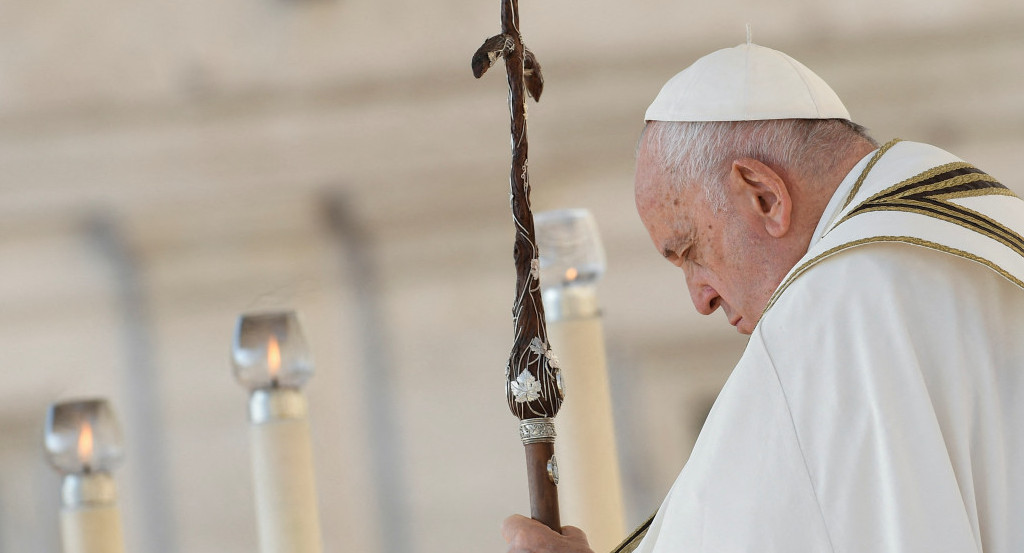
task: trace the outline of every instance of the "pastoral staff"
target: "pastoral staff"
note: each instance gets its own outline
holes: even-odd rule
[[[747,349],[719,395],[688,461],[655,516],[620,550],[650,553],[741,552],[1024,552],[1024,202],[985,172],[934,146],[895,140],[879,146],[852,118],[831,88],[805,66],[781,52],[749,43],[709,54],[669,80],[646,112],[647,122],[638,151],[635,185],[636,207],[659,254],[682,270],[694,305],[702,315],[722,310],[729,323],[750,337]],[[562,536],[525,517],[514,515],[502,527],[511,552],[589,553],[584,531],[567,527]]]

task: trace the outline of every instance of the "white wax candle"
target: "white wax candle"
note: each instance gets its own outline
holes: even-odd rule
[[[116,505],[93,507],[64,507],[60,513],[60,525],[64,553],[124,553],[122,531],[119,511]]]
[[[299,390],[292,389],[256,390],[250,403],[252,460],[260,552],[265,553],[319,553],[323,550],[316,496],[311,439],[304,398]]]
[[[64,504],[60,512],[60,529],[64,553],[123,553],[124,549],[121,522],[113,480],[108,474],[99,473],[83,475],[70,475],[65,478],[62,492]]]
[[[559,467],[559,495],[563,524],[581,527],[586,532],[593,551],[609,551],[623,539],[625,532],[621,479],[616,446],[606,362],[603,328],[600,316],[596,315],[575,318],[555,319],[548,322],[548,336],[565,378],[566,398],[555,420],[557,432],[556,454]]]

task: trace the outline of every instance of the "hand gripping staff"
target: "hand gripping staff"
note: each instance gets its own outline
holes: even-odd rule
[[[513,252],[517,274],[515,303],[513,309],[515,337],[506,372],[506,390],[509,407],[520,420],[520,434],[525,447],[532,517],[556,531],[561,532],[557,493],[558,472],[554,451],[554,418],[561,405],[564,393],[561,373],[548,341],[539,281],[539,263],[533,216],[530,206],[527,167],[528,153],[525,92],[538,101],[543,89],[542,69],[533,54],[524,47],[520,32],[517,0],[501,0],[501,34],[488,38],[472,58],[473,75],[479,79],[500,57],[505,60],[509,89],[512,159],[510,179],[512,213],[516,232]]]

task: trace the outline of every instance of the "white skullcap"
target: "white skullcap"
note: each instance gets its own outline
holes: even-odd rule
[[[699,59],[667,82],[646,112],[645,119],[651,121],[744,121],[774,119],[850,119],[849,113],[836,94],[823,80],[801,63],[779,51],[749,43],[734,47],[718,50]]]

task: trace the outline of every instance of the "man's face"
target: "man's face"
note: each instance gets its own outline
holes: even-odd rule
[[[726,190],[727,200],[724,209],[716,212],[706,198],[702,188],[697,182],[677,187],[672,180],[673,176],[666,173],[656,151],[644,142],[638,155],[635,182],[636,203],[639,215],[659,252],[672,263],[683,270],[691,298],[698,312],[709,315],[721,307],[730,323],[741,333],[751,334],[778,282],[773,261],[763,246],[764,236],[757,227],[756,220],[748,216],[732,191]]]

